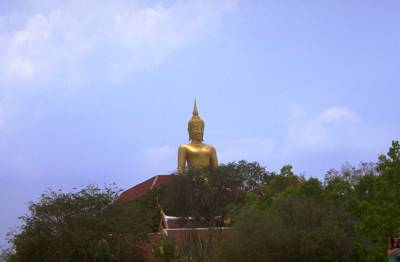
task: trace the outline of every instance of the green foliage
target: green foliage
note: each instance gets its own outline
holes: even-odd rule
[[[78,191],[67,193],[52,190],[42,195],[38,203],[30,202],[29,207],[30,214],[20,217],[24,223],[19,233],[11,235],[10,242],[15,248],[16,253],[10,256],[9,261],[133,261],[139,261],[143,259],[142,252],[135,244],[137,240],[143,237],[148,232],[152,230],[152,223],[147,222],[149,217],[154,217],[154,210],[147,207],[145,202],[149,200],[128,204],[117,202],[118,192],[113,186],[102,189],[92,185]]]
[[[160,217],[158,203],[168,215],[196,218],[183,220],[185,227],[198,226],[211,227],[224,225],[223,220],[233,218],[234,235],[221,245],[217,237],[210,235],[209,239],[200,239],[194,234],[178,245],[170,238],[162,239],[153,249],[157,261],[380,261],[386,261],[387,238],[400,232],[400,142],[394,140],[388,153],[379,157],[379,163],[362,163],[358,168],[346,164],[339,170],[328,170],[323,183],[314,178],[305,178],[294,173],[290,165],[284,166],[279,173],[269,172],[257,163],[242,161],[225,165],[212,169],[191,169],[183,176],[176,176],[168,186],[152,192],[128,205],[117,202],[118,192],[113,188],[100,189],[92,186],[70,193],[50,191],[42,195],[40,201],[29,205],[30,214],[22,217],[24,223],[19,232],[10,235],[11,248],[2,252],[1,259],[10,261],[143,261],[142,251],[137,246],[138,241],[146,236],[148,232],[156,232]]]
[[[152,249],[156,262],[172,262],[179,261],[179,255],[178,248],[174,239],[175,238],[168,237],[164,237],[160,239],[160,240]]]
[[[332,206],[327,206],[310,198],[298,194],[277,200],[269,210],[261,210],[253,207],[244,209],[236,219],[234,236],[223,245],[219,254],[218,259],[222,261],[334,261],[353,261],[352,246],[352,230],[350,216],[344,211]]]
[[[275,174],[273,172],[269,172],[257,162],[249,162],[242,160],[241,161],[228,163],[227,165],[223,165],[219,167],[219,171],[223,173],[228,173],[232,176],[236,176],[240,181],[240,187],[242,191],[247,192],[254,192],[259,189],[260,185],[267,184]]]
[[[15,251],[10,248],[3,248],[0,246],[1,251],[0,252],[0,261],[2,262],[11,261],[12,257],[15,255]]]
[[[357,195],[357,201],[354,207],[354,214],[359,218],[359,222],[356,227],[359,238],[358,247],[361,258],[365,261],[376,261],[386,259],[385,252],[387,248],[387,239],[391,236],[400,234],[400,201],[400,145],[398,141],[393,141],[390,149],[387,155],[380,155],[377,167],[379,174],[371,174],[363,176],[355,187],[355,191]]]
[[[306,179],[293,173],[291,166],[284,166],[279,174],[269,172],[262,170],[246,169],[252,171],[250,175],[244,175],[234,163],[215,170],[193,170],[184,176],[178,178],[167,191],[172,192],[170,202],[164,202],[163,206],[168,207],[175,204],[175,209],[170,209],[167,213],[180,216],[190,216],[214,217],[218,215],[230,215],[233,209],[226,208],[234,204],[239,205],[238,215],[234,217],[235,235],[220,248],[217,256],[213,256],[213,260],[230,261],[349,261],[355,260],[354,247],[354,219],[350,212],[340,205],[336,205],[319,180],[314,178]],[[252,177],[252,174],[258,174],[258,170],[262,174],[263,180]],[[254,182],[253,187],[248,185]]]
[[[280,173],[278,174],[273,173],[268,183],[260,185],[258,192],[252,193],[247,193],[247,203],[249,204],[256,205],[260,209],[266,209],[270,208],[274,201],[278,199],[287,197],[289,195],[296,193],[304,181],[305,178],[294,175],[291,165],[287,165],[282,168]]]
[[[242,161],[237,164],[231,163],[214,170],[192,170],[185,176],[176,178],[170,187],[158,190],[154,190],[145,196],[128,204],[117,202],[118,190],[112,187],[101,189],[95,186],[91,186],[69,193],[51,190],[42,195],[38,202],[29,204],[29,214],[21,217],[23,224],[19,231],[10,235],[10,242],[12,249],[3,251],[2,258],[9,261],[138,261],[143,260],[142,250],[137,246],[138,240],[146,237],[147,233],[157,231],[160,218],[158,205],[160,201],[172,215],[179,215],[183,216],[192,215],[201,219],[207,225],[220,225],[232,206],[240,206],[244,201],[245,190],[255,190],[257,184],[262,183],[267,179],[268,173],[256,163],[249,163]]]
[[[293,173],[291,166],[284,166],[279,174],[274,174],[269,183],[262,185],[258,193],[252,193],[246,197],[247,207],[243,208],[235,218],[235,235],[224,244],[218,255],[218,260],[225,261],[352,261],[355,257],[353,251],[354,230],[353,228],[354,222],[350,213],[342,207],[335,205],[325,197],[325,189],[319,180],[314,178],[306,179]]]
[[[221,242],[221,236],[219,232],[209,231],[208,237],[201,238],[193,232],[189,232],[186,236],[181,245],[177,245],[176,241],[170,237],[163,237],[153,248],[153,253],[157,262],[189,262],[208,262],[213,261],[214,255]]]
[[[308,178],[310,179],[304,181],[301,186],[300,186],[298,191],[300,195],[302,195],[308,197],[317,201],[322,201],[322,200],[324,193],[324,188],[323,188],[321,183],[318,179],[314,178]]]
[[[187,171],[185,175],[176,177],[163,191],[160,197],[160,202],[165,212],[169,215],[184,217],[192,217],[197,218],[196,224],[203,221],[204,225],[211,226],[221,225],[221,221],[226,218],[232,209],[239,208],[244,204],[246,193],[255,191],[259,186],[269,180],[270,174],[257,163],[248,163],[243,160],[238,163],[230,163],[217,168],[207,169],[192,169]],[[190,221],[184,221],[189,227]],[[198,221],[200,217],[202,221]]]
[[[338,206],[343,207],[351,213],[355,220],[354,228],[356,233],[356,237],[355,244],[357,256],[359,261],[382,261],[386,260],[386,250],[388,247],[388,238],[393,235],[400,235],[400,221],[396,218],[400,217],[400,145],[398,141],[393,141],[392,145],[387,154],[379,156],[379,161],[377,165],[370,163],[363,163],[357,169],[346,164],[341,171],[330,170],[326,176],[324,194],[325,198]]]
[[[179,255],[182,261],[201,262],[208,262],[212,261],[213,256],[215,252],[215,250],[218,246],[220,242],[220,236],[218,232],[209,231],[208,235],[205,239],[199,238],[196,234],[192,232],[187,235],[183,242],[182,246],[179,250]]]
[[[179,254],[182,261],[201,262],[208,262],[212,261],[215,253],[221,242],[221,232],[217,231],[209,231],[207,238],[199,238],[196,234],[192,232],[188,234],[184,240],[181,248],[179,248]]]

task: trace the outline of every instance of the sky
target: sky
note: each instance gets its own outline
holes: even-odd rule
[[[109,1],[79,0],[54,1],[44,0],[0,0],[0,185],[0,245],[6,245],[5,234],[19,225],[18,217],[28,213],[27,206],[30,201],[37,201],[47,189],[61,189],[67,192],[93,183],[103,186],[114,182],[124,190],[155,175],[172,173],[176,168],[178,144],[188,143],[187,126],[196,96],[200,115],[205,122],[205,143],[215,145],[220,163],[243,160],[256,161],[271,171],[278,171],[283,165],[291,164],[297,174],[322,179],[329,168],[339,169],[346,162],[356,166],[361,162],[377,161],[378,155],[387,153],[392,140],[400,139],[400,2],[396,0],[271,1],[243,0],[130,1],[118,0]]]

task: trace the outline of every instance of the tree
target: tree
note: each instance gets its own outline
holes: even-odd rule
[[[355,220],[354,227],[356,234],[355,245],[358,261],[382,261],[386,260],[386,251],[388,244],[388,237],[400,234],[400,223],[398,217],[400,217],[400,143],[394,140],[387,154],[379,156],[379,161],[377,164],[371,163],[363,163],[357,168],[346,164],[340,171],[330,170],[325,179],[324,197],[328,201],[344,208],[351,213]]]
[[[386,259],[387,240],[391,235],[400,235],[400,189],[400,145],[399,141],[393,141],[387,155],[380,155],[377,170],[378,174],[372,173],[366,175],[361,178],[355,187],[357,199],[355,206],[354,204],[353,212],[358,218],[356,229],[359,236],[358,245],[358,252],[362,261],[377,261]]]
[[[144,259],[139,243],[148,233],[157,231],[160,218],[159,203],[172,215],[186,216],[190,215],[199,218],[208,226],[220,225],[233,206],[239,206],[244,203],[246,190],[251,191],[268,178],[268,172],[258,164],[242,161],[238,164],[234,163],[221,166],[216,169],[202,170],[190,170],[186,176],[176,178],[168,187],[152,191],[143,197],[127,204],[118,202],[118,190],[114,187],[101,188],[91,185],[85,188],[68,193],[51,190],[43,194],[38,202],[29,204],[29,214],[21,217],[23,224],[18,232],[10,234],[11,249],[3,252],[1,257],[10,261],[139,261]]]
[[[195,232],[189,232],[183,240],[181,245],[177,245],[175,239],[171,237],[165,237],[161,238],[157,244],[153,246],[153,253],[156,261],[159,262],[207,262],[214,261],[214,255],[216,250],[220,245],[222,241],[222,236],[220,232],[214,232],[210,231],[207,237],[202,238],[198,236]]]
[[[275,200],[297,192],[304,182],[304,178],[296,175],[293,173],[291,165],[284,165],[279,174],[271,173],[268,183],[260,185],[256,192],[249,192],[247,195],[247,204],[256,205],[258,209],[269,209]]]
[[[258,190],[261,185],[269,183],[276,173],[267,171],[265,167],[262,167],[259,163],[255,162],[249,162],[242,160],[238,162],[232,162],[225,165],[221,166],[222,169],[225,169],[225,173],[228,169],[231,174],[239,177],[241,181],[241,189],[245,192],[254,192]]]
[[[215,226],[220,225],[223,218],[227,216],[232,205],[237,206],[244,202],[244,193],[241,189],[241,177],[239,176],[229,168],[224,167],[220,167],[216,169],[194,169],[188,170],[184,176],[176,176],[174,180],[167,186],[164,189],[160,195],[160,202],[162,207],[166,214],[174,216],[185,217],[192,217],[196,220],[188,220],[182,219],[180,222],[184,223],[187,228],[192,223],[199,225],[200,222],[204,226]]]
[[[325,197],[325,188],[319,180],[314,178],[306,179],[293,173],[291,165],[287,165],[282,168],[280,173],[271,177],[269,183],[261,186],[259,192],[250,194],[246,199],[246,206],[240,210],[238,216],[234,217],[234,228],[235,232],[232,238],[223,245],[218,254],[218,260],[225,261],[353,261],[355,257],[353,242],[355,238],[354,227],[355,222],[351,213],[345,208]]]
[[[153,229],[154,224],[150,218],[154,217],[154,213],[158,211],[155,207],[155,201],[153,201],[153,208],[149,208],[152,196],[143,199],[129,204],[124,204],[117,201],[119,191],[114,187],[106,187],[102,189],[96,186],[91,185],[85,188],[68,193],[51,190],[43,194],[38,202],[29,204],[29,214],[22,217],[23,224],[19,232],[11,235],[10,241],[16,253],[9,256],[8,261],[133,261],[139,261],[143,260],[142,252],[137,243],[142,238]]]
[[[2,248],[0,252],[0,262],[4,262],[12,260],[11,259],[13,255],[14,257],[15,252],[12,249],[8,248]]]
[[[169,215],[183,217],[192,217],[197,218],[196,224],[200,223],[199,218],[203,220],[206,226],[212,226],[221,225],[221,221],[228,215],[232,209],[239,208],[244,204],[246,193],[253,192],[261,185],[270,179],[270,174],[262,167],[257,163],[249,163],[245,161],[241,161],[238,163],[230,163],[226,165],[222,165],[217,168],[195,169],[190,169],[182,176],[176,176],[172,182],[160,192],[160,203],[165,212]],[[191,221],[184,221],[188,223]]]
[[[232,238],[224,243],[217,257],[221,261],[317,261],[353,261],[353,235],[351,217],[345,210],[316,201],[311,198],[301,195],[290,195],[276,201],[270,209],[258,209],[254,206],[243,209],[235,220],[235,232]]]

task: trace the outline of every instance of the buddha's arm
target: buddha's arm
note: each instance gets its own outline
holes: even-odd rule
[[[183,175],[185,169],[186,155],[186,149],[181,145],[178,150],[178,169],[177,167],[178,173],[179,175]]]
[[[211,148],[211,152],[210,163],[212,167],[218,167],[218,161],[215,147],[212,146]]]

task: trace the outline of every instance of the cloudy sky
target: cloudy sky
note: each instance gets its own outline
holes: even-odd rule
[[[356,166],[361,161],[376,161],[379,154],[386,153],[392,139],[400,139],[400,2],[359,0],[347,1],[294,1],[236,0],[96,1],[92,0],[50,1],[45,0],[17,1],[0,0],[0,183],[0,244],[5,244],[4,235],[19,223],[17,217],[27,212],[27,202],[36,200],[47,188],[68,190],[94,183],[101,185],[116,182],[119,187],[126,189],[152,176],[172,172],[176,167],[177,146],[188,141],[186,129],[196,95],[201,117],[206,121],[205,142],[216,145],[219,160],[223,163],[244,159],[259,162],[270,170],[279,170],[283,164],[292,164],[296,173],[322,178],[329,168],[339,168],[347,161]]]

